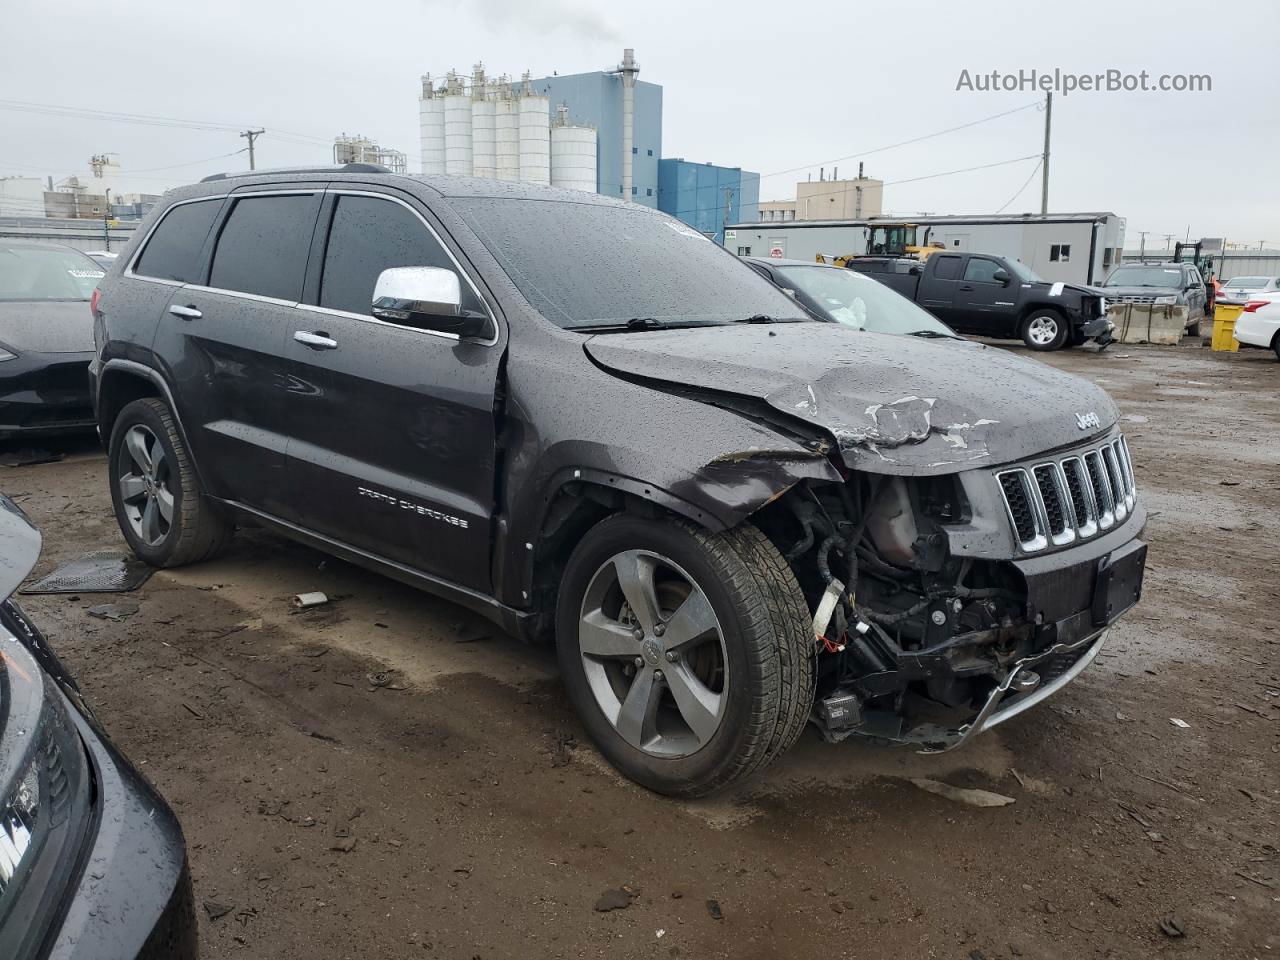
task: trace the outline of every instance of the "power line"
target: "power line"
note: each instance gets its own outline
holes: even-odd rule
[[[1025,190],[1035,176],[1038,170],[1042,167],[1043,158],[1032,170],[1022,185],[1009,200],[995,211],[996,214],[1001,213],[1017,199]]]
[[[1016,158],[938,173],[895,181],[886,181],[883,186],[895,185],[915,182],[1002,166],[1040,157],[1038,153]]]
[[[968,128],[1039,106],[1042,101],[1037,100],[1016,108],[906,140],[828,160],[799,166],[761,175],[761,179],[768,178],[810,169],[814,166],[824,166],[877,153],[920,142]]]

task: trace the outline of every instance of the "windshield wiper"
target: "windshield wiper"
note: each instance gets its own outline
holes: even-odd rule
[[[777,323],[805,322],[805,318],[781,318],[770,315],[762,314],[755,314],[750,316],[738,319],[732,322],[737,323],[768,324]]]
[[[666,327],[679,326],[683,324],[669,324],[652,317],[636,317],[621,321],[584,325],[576,325],[568,328],[580,332],[594,332],[598,333],[639,331],[660,329]]]
[[[951,334],[929,329],[922,329],[907,333],[906,335],[924,338],[935,339],[964,339]]]

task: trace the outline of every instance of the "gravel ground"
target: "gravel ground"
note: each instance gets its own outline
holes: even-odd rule
[[[523,646],[457,607],[261,532],[242,532],[229,555],[211,564],[158,574],[132,597],[26,597],[23,604],[46,631],[115,739],[171,801],[185,826],[198,903],[233,907],[216,920],[200,910],[204,957],[633,957],[1248,958],[1280,955],[1280,454],[1280,367],[1269,354],[1116,346],[1101,354],[1073,349],[1046,359],[1101,383],[1120,403],[1148,510],[1149,563],[1144,602],[1116,627],[1099,661],[1056,698],[943,758],[859,744],[824,745],[811,730],[785,759],[729,795],[690,804],[665,800],[619,779],[584,741],[559,689],[552,652]],[[42,573],[93,548],[120,548],[99,451],[87,441],[66,443],[63,462],[0,471],[0,484],[44,530]],[[1003,808],[975,809],[917,789],[908,778],[926,776],[1015,798]],[[110,599],[136,600],[140,612],[120,624],[88,618],[84,608]],[[336,598],[328,607],[295,614],[289,598],[312,589]],[[596,910],[601,895],[616,890],[616,911]],[[1161,932],[1168,917],[1184,935]]]

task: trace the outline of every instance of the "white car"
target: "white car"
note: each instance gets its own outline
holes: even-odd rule
[[[1248,299],[1257,295],[1267,295],[1280,293],[1280,278],[1264,276],[1239,276],[1223,282],[1218,299]]]
[[[1234,337],[1243,346],[1270,349],[1275,352],[1280,361],[1280,290],[1258,295],[1250,295],[1243,312],[1239,315],[1234,328]]]

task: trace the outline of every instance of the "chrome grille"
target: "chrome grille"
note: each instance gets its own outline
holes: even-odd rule
[[[1123,436],[1100,446],[1054,460],[998,472],[997,477],[1015,535],[1023,552],[1035,552],[1051,545],[1062,546],[1112,528],[1128,516],[1136,504],[1136,486],[1129,450]]]

